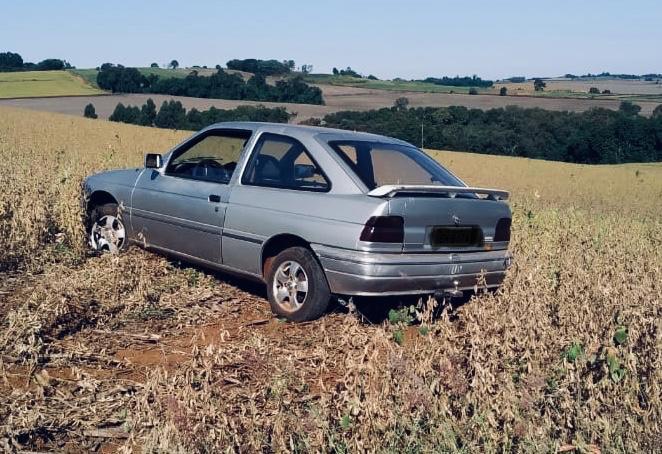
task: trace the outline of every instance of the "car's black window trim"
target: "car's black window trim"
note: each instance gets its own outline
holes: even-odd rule
[[[332,187],[332,183],[323,169],[304,145],[300,141],[293,137],[288,135],[265,132],[258,136],[252,149],[251,154],[241,176],[241,185],[260,187],[309,192],[320,192],[325,193],[330,191]],[[255,183],[248,181],[249,176],[252,172],[257,160],[257,156],[261,150],[263,143],[271,137],[279,141],[287,140],[300,147],[306,155],[320,172],[327,184],[326,188],[298,187],[282,184],[275,184]]]
[[[244,145],[238,159],[237,164],[239,165],[241,161],[241,155],[245,150],[253,135],[254,131],[246,129],[212,129],[197,135],[184,143],[172,153],[168,160],[168,162],[164,171],[164,175],[185,179],[226,185],[230,183],[231,178],[226,182],[207,179],[199,177],[177,174],[170,171],[171,165],[174,160],[208,137],[214,136],[221,137],[234,137],[244,139]]]

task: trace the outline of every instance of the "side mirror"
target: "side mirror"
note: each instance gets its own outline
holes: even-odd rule
[[[314,165],[302,164],[294,164],[294,177],[297,179],[301,179],[312,178],[315,174],[316,169]]]
[[[150,169],[157,169],[162,167],[163,163],[162,155],[154,153],[147,153],[145,156],[144,167]]]

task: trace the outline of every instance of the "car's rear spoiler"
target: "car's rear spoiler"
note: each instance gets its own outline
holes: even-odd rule
[[[367,195],[375,197],[392,197],[398,194],[416,193],[447,194],[451,199],[458,194],[463,194],[467,193],[482,196],[487,199],[496,200],[507,200],[509,196],[509,192],[504,190],[469,187],[452,186],[430,185],[382,185],[368,192]]]

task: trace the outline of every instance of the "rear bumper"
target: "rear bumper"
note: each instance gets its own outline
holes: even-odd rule
[[[484,277],[486,286],[492,288],[501,284],[511,260],[511,254],[506,250],[434,254],[427,253],[409,254],[377,253],[348,250],[318,245],[312,245],[324,268],[332,294],[371,296],[386,295],[424,294],[453,289],[465,290],[472,289],[479,283],[480,276]]]

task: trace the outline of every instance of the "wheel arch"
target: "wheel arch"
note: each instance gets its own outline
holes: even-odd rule
[[[96,190],[91,193],[84,201],[83,223],[87,231],[91,228],[93,222],[91,218],[92,212],[96,207],[109,203],[119,204],[113,195],[106,191],[102,190]]]
[[[97,190],[92,192],[87,202],[87,210],[88,212],[98,206],[108,203],[112,203],[119,204],[115,197],[107,191],[101,190]]]
[[[266,279],[271,262],[278,254],[286,249],[293,247],[303,247],[309,250],[319,263],[319,259],[308,241],[298,235],[287,233],[282,233],[273,236],[270,238],[263,244],[260,257],[260,270],[262,274],[262,277]]]

